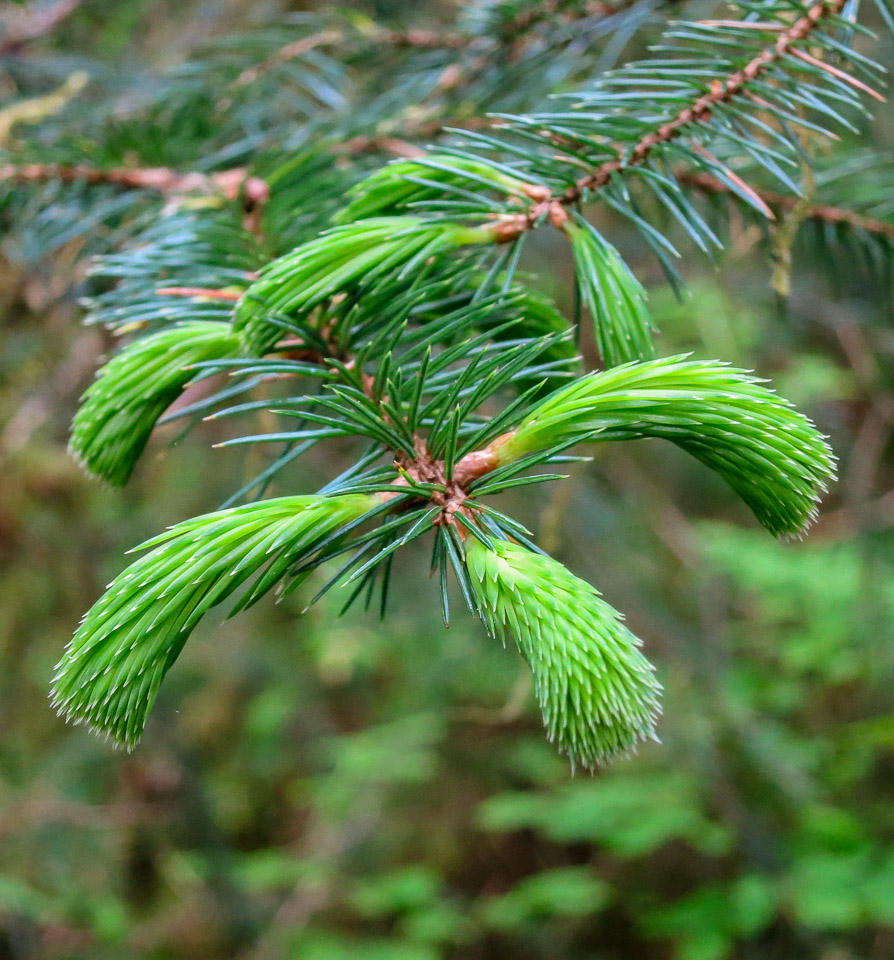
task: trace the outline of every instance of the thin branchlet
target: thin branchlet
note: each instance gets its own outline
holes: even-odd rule
[[[812,221],[820,225],[841,226],[858,232],[877,236],[890,241],[894,241],[894,224],[876,218],[865,216],[855,211],[831,204],[813,203],[806,206],[801,215],[805,220]],[[675,175],[681,183],[709,195],[719,194],[726,196],[734,196],[730,186],[711,174],[699,171],[688,171],[680,170]],[[769,208],[785,212],[790,211],[798,205],[799,198],[770,190],[751,187]]]

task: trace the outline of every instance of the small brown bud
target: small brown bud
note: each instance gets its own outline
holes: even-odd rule
[[[567,211],[560,201],[554,200],[550,202],[549,211],[549,217],[552,224],[558,229],[562,230],[569,219]]]
[[[551,194],[549,188],[543,185],[533,184],[524,184],[521,191],[528,197],[538,203],[542,203],[551,200]]]
[[[502,217],[490,226],[496,244],[511,243],[528,229],[530,225],[527,215],[522,214],[512,216]]]

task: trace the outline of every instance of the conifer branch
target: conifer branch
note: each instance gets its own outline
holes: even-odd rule
[[[591,0],[583,5],[582,9],[565,9],[562,0],[545,0],[541,3],[519,11],[517,14],[500,24],[502,36],[515,39],[518,34],[526,32],[536,25],[546,22],[554,22],[559,19],[571,24],[577,20],[592,17],[608,17],[616,14],[628,6],[631,0],[624,0],[614,3]]]
[[[269,197],[269,187],[261,178],[250,175],[245,168],[240,167],[210,174],[177,171],[170,168],[132,168],[124,167],[102,168],[82,164],[29,163],[21,164],[0,164],[0,180],[22,184],[40,184],[58,181],[65,183],[81,182],[93,185],[111,185],[126,189],[144,190],[170,196],[193,193],[220,195],[231,201],[243,196],[246,205],[255,206]]]
[[[475,39],[463,34],[423,30],[398,31],[376,26],[370,28],[352,31],[340,29],[322,30],[287,44],[257,65],[245,69],[233,83],[234,88],[244,87],[252,84],[265,74],[320,47],[340,47],[359,37],[365,46],[388,46],[398,49],[464,49]]]
[[[237,611],[278,585],[288,590],[326,562],[349,554],[318,592],[351,584],[347,603],[380,589],[384,612],[391,559],[414,538],[431,534],[444,618],[448,623],[451,570],[468,608],[494,632],[511,634],[530,665],[548,734],[572,760],[590,766],[653,735],[658,686],[633,637],[593,588],[539,552],[521,523],[492,506],[490,498],[517,486],[565,479],[535,468],[574,459],[577,445],[658,437],[675,444],[725,480],[773,535],[799,535],[815,515],[817,499],[834,473],[834,457],[814,425],[747,372],[713,361],[655,357],[645,291],[617,251],[577,209],[596,190],[660,249],[665,240],[638,212],[618,174],[631,165],[697,243],[716,240],[673,174],[678,163],[714,179],[689,185],[703,193],[718,184],[766,216],[775,205],[738,176],[742,159],[733,146],[702,144],[711,134],[738,146],[743,138],[731,102],[758,97],[763,131],[781,143],[782,154],[755,136],[744,150],[766,172],[793,146],[786,124],[859,104],[862,86],[799,47],[836,56],[845,46],[818,24],[840,25],[845,0],[802,7],[783,0],[764,13],[783,22],[726,27],[683,23],[677,36],[696,34],[703,67],[693,70],[685,43],[667,60],[626,67],[596,79],[571,112],[479,118],[435,152],[410,143],[438,117],[406,97],[392,126],[380,105],[392,96],[370,93],[373,137],[350,137],[359,127],[333,116],[298,133],[325,131],[312,144],[276,161],[258,151],[265,181],[240,166],[215,174],[32,165],[29,177],[10,165],[7,180],[78,179],[175,197],[193,192],[263,207],[266,242],[258,243],[237,206],[218,202],[172,203],[128,251],[105,259],[102,272],[122,283],[97,297],[97,318],[124,331],[151,328],[110,360],[86,394],[71,435],[73,451],[113,484],[125,482],[160,416],[192,381],[229,372],[226,384],[169,414],[168,418],[232,417],[265,410],[278,424],[218,445],[273,444],[280,453],[228,502],[259,496],[256,503],[190,520],[146,545],[149,552],[120,576],[88,614],[60,666],[53,698],[62,710],[131,744],[138,738],[159,684],[200,617],[251,579]],[[319,31],[260,59],[285,38],[266,36],[258,66],[228,58],[219,89],[231,91],[304,54],[317,53],[269,78],[270,89],[288,74],[305,102],[349,103],[323,76],[341,68],[319,48],[345,46],[344,64],[354,67],[354,41],[448,52],[404,59],[428,64],[428,89],[441,93],[450,81],[452,38],[348,26]],[[521,235],[547,221],[570,240],[580,300],[592,316],[600,355],[608,369],[580,377],[571,322],[523,283]],[[354,440],[358,459],[314,496],[262,499],[281,467],[330,438]],[[516,37],[565,10],[562,0],[546,0],[542,8],[507,15],[498,4],[462,64],[470,77],[494,50],[511,58]],[[333,156],[374,150],[403,157],[370,173]],[[582,8],[594,17],[636,7],[624,21],[634,27],[651,2]],[[245,128],[228,127],[231,162],[246,164]],[[260,102],[250,128],[262,130],[276,115]],[[796,99],[803,76],[817,93],[807,105]],[[854,53],[856,70],[872,74],[872,62]],[[249,113],[251,92],[243,89],[238,104]],[[279,389],[258,394],[255,388],[275,379]],[[482,96],[480,113],[501,99]],[[763,123],[774,109],[779,129]]]
[[[803,214],[804,219],[833,226],[843,226],[894,241],[894,224],[874,218],[864,216],[854,211],[828,204],[812,204],[807,207]],[[708,194],[722,194],[732,197],[736,196],[729,186],[710,174],[698,171],[678,171],[675,175],[680,182]],[[751,186],[762,202],[772,209],[789,212],[797,206],[800,199],[774,191]]]
[[[615,155],[602,161],[593,171],[581,177],[560,193],[544,194],[525,213],[503,216],[500,231],[500,242],[511,242],[527,230],[549,221],[560,228],[566,221],[561,208],[574,207],[611,183],[616,175],[628,169],[645,166],[657,148],[671,144],[693,129],[708,123],[719,108],[743,97],[772,112],[771,105],[751,91],[750,87],[787,57],[793,57],[813,68],[825,72],[835,81],[847,84],[878,99],[883,99],[877,92],[851,75],[801,50],[800,45],[806,43],[824,22],[841,14],[847,0],[821,0],[809,7],[804,14],[788,27],[774,22],[704,21],[694,26],[728,26],[769,34],[773,41],[741,67],[723,78],[711,81],[709,89],[655,128],[647,131],[631,144],[604,145]],[[758,194],[726,169],[727,178],[760,209],[763,203]],[[561,148],[568,142],[565,134],[552,130],[547,123],[540,133],[543,138]],[[724,167],[697,142],[691,148],[709,159],[715,171]],[[563,158],[559,155],[554,158],[561,162]]]
[[[748,93],[748,86],[789,53],[795,51],[796,45],[806,41],[823,20],[842,11],[848,0],[820,0],[790,27],[779,33],[773,45],[755,56],[743,69],[735,71],[722,82],[714,82],[710,91],[682,110],[672,119],[646,135],[636,143],[626,156],[607,161],[591,174],[583,177],[558,200],[565,204],[579,203],[586,193],[603,187],[614,174],[626,167],[638,165],[646,161],[656,146],[672,141],[681,135],[689,126],[699,124],[709,119],[717,106]]]
[[[495,38],[469,33],[420,29],[394,30],[376,25],[352,29],[325,29],[287,44],[256,65],[245,69],[232,85],[237,88],[250,85],[269,72],[320,47],[341,47],[358,40],[366,47],[372,48],[384,46],[396,49],[429,50],[480,50],[484,58],[488,62],[497,54],[505,56],[506,43],[517,44],[524,41],[524,34],[543,22],[555,22],[560,19],[566,23],[593,17],[608,17],[623,11],[634,0],[619,0],[615,3],[593,1],[584,4],[582,9],[562,10],[562,0],[545,0],[535,5],[500,23],[500,36]],[[454,86],[460,82],[460,76],[454,76],[450,83]],[[453,74],[456,66],[446,68]]]

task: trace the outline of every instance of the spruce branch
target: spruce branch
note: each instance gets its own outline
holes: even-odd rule
[[[894,224],[875,218],[865,216],[855,211],[831,204],[815,203],[807,206],[803,213],[804,219],[821,225],[840,226],[862,233],[872,235],[894,242]],[[736,196],[727,184],[710,174],[697,171],[677,171],[676,176],[679,181],[708,195]],[[800,199],[776,191],[752,187],[769,208],[784,212],[792,211],[797,205]]]
[[[573,458],[576,444],[658,437],[679,445],[726,480],[774,535],[802,533],[833,470],[832,454],[813,425],[746,371],[678,356],[655,361],[644,290],[615,249],[582,215],[581,204],[596,195],[633,220],[657,249],[672,249],[642,214],[622,179],[628,166],[701,247],[720,245],[685,194],[677,168],[713,179],[764,216],[775,206],[745,180],[737,143],[763,172],[785,165],[787,126],[815,107],[797,100],[796,78],[806,78],[818,113],[834,113],[829,103],[853,106],[868,85],[814,55],[847,50],[829,31],[842,25],[843,2],[833,0],[806,8],[776,2],[745,10],[743,23],[708,21],[673,28],[705,40],[701,69],[680,54],[599,77],[576,112],[486,118],[423,153],[377,113],[390,96],[369,98],[372,136],[365,141],[333,112],[296,132],[314,143],[249,167],[244,129],[229,143],[231,170],[207,175],[181,174],[177,163],[145,169],[33,166],[31,179],[83,180],[174,197],[156,223],[100,269],[121,284],[97,297],[96,317],[126,331],[153,328],[111,360],[88,391],[76,421],[71,445],[90,467],[118,484],[126,479],[159,416],[191,380],[226,371],[227,384],[171,416],[237,417],[263,409],[278,423],[220,445],[273,444],[276,457],[229,502],[264,495],[281,468],[330,437],[355,441],[357,461],[312,497],[283,497],[198,517],[155,539],[89,612],[59,667],[53,699],[64,712],[134,744],[162,680],[199,618],[242,587],[239,611],[280,583],[288,590],[329,559],[341,564],[316,594],[346,584],[348,604],[380,591],[383,611],[394,554],[419,537],[430,536],[445,621],[449,618],[448,577],[452,570],[466,604],[496,633],[510,633],[529,662],[548,732],[574,763],[591,766],[654,735],[658,685],[633,636],[595,590],[537,551],[525,526],[494,507],[491,498],[518,486],[564,479],[540,469]],[[331,68],[323,49],[377,41],[412,49],[405,62],[453,60],[448,39],[348,27],[315,31],[276,52],[267,37],[256,60],[229,58],[214,108],[230,117],[229,104],[249,105],[254,82],[271,86],[292,71],[307,103],[343,103],[340,90],[315,81]],[[593,316],[600,353],[609,369],[580,378],[570,322],[528,288],[518,269],[525,233],[548,222],[569,239],[581,298]],[[505,26],[481,35],[463,62],[474,73],[478,48],[514,53],[512,30],[529,31],[546,20],[526,7],[517,26],[498,9]],[[383,147],[403,158],[356,181],[371,166],[361,150]],[[594,8],[545,0],[549,16],[571,9],[598,17],[636,4]],[[762,137],[744,138],[736,111],[745,104],[765,127]],[[263,132],[278,115],[259,102],[246,127]],[[399,116],[422,128],[433,121],[427,105]],[[244,219],[239,200],[264,219],[264,236]],[[273,378],[280,382],[272,396],[252,391]],[[442,77],[425,88],[439,96],[450,87]],[[710,45],[735,49],[730,61]]]
[[[390,443],[399,451],[414,447],[409,436],[401,442],[390,426],[376,426],[379,420],[400,425],[404,417],[388,411],[364,366],[369,361],[352,350],[368,336],[370,348],[382,349],[376,339],[383,310],[400,320],[404,316],[423,326],[444,317],[433,288],[416,285],[426,272],[408,268],[429,260],[445,242],[448,250],[458,242],[492,243],[490,231],[396,217],[366,220],[331,231],[285,257],[278,276],[261,275],[244,290],[183,287],[158,287],[155,295],[189,300],[193,310],[236,302],[234,321],[186,321],[133,343],[109,363],[86,395],[75,420],[71,448],[89,468],[115,483],[125,483],[157,419],[190,380],[221,368],[240,376],[331,375],[376,404],[353,429]],[[566,322],[547,300],[515,286],[491,297],[480,299],[481,275],[455,272],[435,288],[454,297],[457,322],[480,327],[482,344],[494,338],[499,342],[512,326],[537,337],[537,350],[550,358],[547,365],[529,372],[518,369],[520,389],[541,383],[577,357],[566,336]],[[137,384],[132,371],[147,363],[151,374]],[[245,387],[227,385],[222,394],[229,398],[256,382],[248,379]],[[369,288],[372,278],[379,277],[381,292]],[[337,403],[332,398],[316,398],[317,405]],[[424,306],[426,297],[436,298],[432,308]],[[279,359],[262,359],[272,351]],[[202,404],[214,405],[216,394]]]
[[[749,95],[749,86],[790,53],[797,54],[799,44],[806,42],[823,21],[842,12],[848,0],[821,0],[808,8],[805,14],[786,29],[779,29],[778,24],[748,24],[748,29],[766,30],[777,37],[772,46],[761,51],[742,69],[731,74],[722,82],[713,81],[710,92],[702,95],[657,129],[646,134],[622,157],[604,162],[596,171],[581,178],[557,200],[566,204],[578,203],[589,193],[607,184],[614,174],[627,167],[643,164],[657,146],[669,143],[681,136],[689,127],[703,123],[711,118],[717,107],[739,97]],[[817,62],[828,69],[827,65]]]
[[[560,0],[544,0],[499,21],[497,37],[481,33],[424,29],[396,30],[386,28],[374,23],[355,25],[350,28],[333,28],[321,30],[288,43],[259,63],[244,70],[234,82],[234,87],[244,87],[254,83],[265,74],[320,47],[343,48],[352,44],[371,49],[386,47],[397,49],[473,51],[481,62],[480,66],[492,63],[497,56],[506,56],[506,45],[512,45],[511,55],[519,56],[519,45],[524,43],[528,32],[543,22],[573,24],[579,20],[616,15],[632,4],[633,0],[618,0],[614,3],[604,2],[588,2],[581,5],[564,3]],[[443,72],[450,75],[450,86],[460,86],[462,67],[452,62]]]
[[[749,122],[797,155],[786,125],[806,127],[831,137],[835,134],[801,117],[805,109],[848,125],[835,107],[858,105],[854,91],[883,99],[876,90],[847,71],[801,49],[814,41],[838,56],[849,55],[848,48],[825,35],[841,22],[846,0],[823,0],[808,7],[796,21],[702,21],[680,25],[678,33],[687,40],[698,39],[703,49],[681,49],[700,58],[633,63],[597,80],[593,88],[576,95],[578,111],[499,117],[502,137],[468,136],[469,143],[485,149],[510,148],[514,137],[562,151],[529,164],[566,183],[575,166],[593,167],[584,175],[532,203],[527,212],[505,214],[503,236],[507,242],[547,221],[561,227],[568,219],[560,208],[576,206],[599,195],[638,222],[626,195],[616,189],[620,175],[634,170],[702,247],[716,241],[682,196],[676,175],[659,162],[659,154],[689,159],[694,170],[709,173],[765,215],[773,214],[758,192],[700,142],[712,131],[740,146]],[[719,72],[728,54],[711,56],[713,43],[732,45],[750,34],[752,38],[768,35],[770,41],[746,62],[725,75]],[[792,185],[779,164],[781,155],[754,142],[744,148],[759,164]],[[801,67],[808,72],[809,92],[801,96],[795,81]],[[878,66],[854,54],[854,70],[879,70]],[[782,18],[790,7],[769,5],[767,16]],[[667,116],[667,105],[680,103],[674,112]],[[686,79],[686,69],[695,72],[696,81]],[[748,115],[762,112],[770,123]],[[708,84],[699,77],[718,73]],[[758,15],[744,6],[743,13]]]
[[[769,220],[775,216],[769,202],[726,161],[699,141],[713,131],[739,144],[745,128],[739,100],[780,121],[780,133],[756,117],[751,120],[797,154],[801,146],[790,139],[787,125],[802,123],[796,81],[799,65],[809,67],[810,91],[802,101],[822,116],[840,101],[857,103],[847,91],[874,93],[873,89],[846,71],[801,50],[803,43],[818,42],[837,56],[847,49],[820,29],[833,30],[845,8],[844,0],[824,0],[808,7],[793,23],[786,22],[790,9],[769,5],[766,15],[777,20],[709,21],[680,25],[679,36],[689,39],[694,30],[705,46],[704,68],[694,83],[678,77],[691,62],[685,60],[660,62],[655,82],[649,76],[650,64],[632,65],[602,79],[580,101],[594,112],[500,118],[504,136],[469,136],[469,144],[493,152],[503,149],[523,186],[505,188],[504,208],[492,211],[494,240],[502,244],[514,244],[525,232],[548,222],[565,232],[571,241],[578,283],[595,322],[598,350],[606,365],[654,356],[649,320],[642,291],[607,241],[589,227],[575,208],[605,187],[605,201],[635,221],[673,280],[678,276],[667,255],[677,252],[640,214],[616,176],[627,170],[638,170],[641,179],[705,253],[722,244],[683,192],[689,181],[677,177],[665,160],[681,154],[691,159],[695,176],[712,178],[692,183],[718,182]],[[477,158],[457,148],[451,157],[421,156],[375,173],[354,191],[366,201],[349,205],[342,219],[436,209],[449,195]],[[709,57],[712,42],[723,44],[728,34],[771,39],[745,63],[707,83],[699,76],[721,71],[723,60]],[[568,146],[570,154],[519,162],[521,151],[512,149],[512,137],[524,136],[542,144]],[[562,162],[592,165],[588,154],[601,158],[593,170],[558,192],[548,184],[564,177],[557,170]],[[759,165],[791,183],[779,164],[784,155],[756,145],[747,148]],[[416,173],[429,162],[453,173],[453,178]],[[812,218],[834,219],[837,212],[817,206]],[[856,227],[860,220],[841,212],[836,222]],[[682,104],[668,118],[664,100]],[[687,103],[683,91],[705,87]],[[867,70],[875,66],[861,57],[855,67]],[[876,235],[888,232],[876,221]],[[628,120],[623,111],[628,104],[633,114]],[[826,80],[827,90],[816,86]]]
[[[8,181],[20,184],[39,184],[55,182],[72,183],[82,182],[94,185],[108,184],[125,189],[145,190],[167,196],[195,194],[204,195],[219,195],[231,201],[243,198],[248,210],[262,203],[269,197],[269,186],[259,177],[250,175],[245,168],[233,168],[216,173],[181,172],[168,168],[133,168],[121,167],[99,168],[84,164],[27,163],[23,164],[0,164],[0,182]]]
[[[254,83],[262,76],[320,47],[341,47],[358,40],[366,47],[374,48],[384,46],[424,50],[437,49],[464,49],[475,39],[463,34],[418,29],[405,31],[390,30],[375,24],[353,30],[341,29],[328,29],[319,31],[289,43],[273,53],[262,62],[242,71],[233,84],[235,88],[248,86]]]
[[[236,609],[254,602],[289,572],[304,575],[326,558],[354,548],[356,554],[335,576],[364,583],[393,552],[428,530],[440,528],[440,543],[451,544],[454,528],[465,542],[465,567],[452,545],[441,561],[450,561],[492,632],[510,631],[530,664],[548,731],[573,761],[589,767],[653,734],[657,686],[631,635],[593,589],[550,560],[505,540],[525,538],[517,526],[485,506],[480,497],[501,490],[498,483],[475,487],[484,472],[467,469],[481,452],[469,454],[452,469],[448,449],[434,453],[434,426],[426,440],[416,435],[409,450],[390,428],[397,425],[381,392],[394,388],[373,382],[353,390],[339,389],[331,407],[348,424],[355,410],[362,420],[381,415],[382,442],[397,451],[396,468],[351,478],[334,497],[281,498],[188,521],[143,546],[152,551],[122,574],[89,613],[59,668],[54,700],[74,721],[87,721],[132,745],[137,740],[162,678],[200,617],[263,568],[263,572]],[[544,447],[547,459],[578,440],[667,436],[730,480],[772,530],[793,529],[792,515],[802,523],[819,483],[831,473],[831,463],[822,442],[806,421],[747,376],[719,365],[676,359],[624,365],[580,380],[530,408],[517,428],[488,445],[490,472],[532,466],[531,452]],[[422,504],[371,533],[340,544],[364,517]]]

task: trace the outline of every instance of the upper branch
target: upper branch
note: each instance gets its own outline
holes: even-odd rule
[[[582,178],[560,198],[561,203],[571,204],[579,202],[587,191],[598,189],[608,183],[612,176],[623,168],[644,163],[656,146],[671,142],[682,134],[688,126],[708,121],[715,107],[747,92],[747,86],[789,53],[794,53],[795,46],[807,39],[822,21],[830,16],[840,14],[847,0],[821,0],[808,9],[805,15],[779,34],[773,46],[762,51],[743,68],[731,74],[723,81],[715,81],[708,92],[704,94],[670,120],[640,139],[625,158],[619,157],[605,162],[592,173]],[[761,29],[776,30],[776,24],[760,24]]]
[[[347,30],[329,29],[320,31],[287,44],[256,65],[245,69],[234,82],[235,88],[253,84],[258,78],[290,61],[320,47],[341,46],[351,38]],[[371,45],[387,45],[395,48],[426,49],[460,49],[469,45],[473,39],[461,34],[422,30],[398,31],[378,27],[362,33],[363,39]]]
[[[67,183],[83,182],[96,185],[109,184],[128,189],[140,189],[171,195],[195,192],[218,193],[233,201],[243,193],[248,201],[258,203],[266,199],[270,189],[261,178],[249,176],[245,168],[236,168],[208,175],[194,172],[180,172],[170,168],[102,168],[81,164],[27,163],[26,164],[0,164],[0,181],[11,181],[22,184],[61,181]]]

